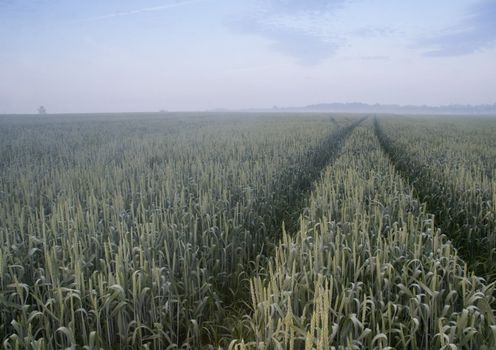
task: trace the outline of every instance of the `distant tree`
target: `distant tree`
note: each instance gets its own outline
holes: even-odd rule
[[[41,106],[37,109],[38,113],[38,114],[42,115],[47,114],[47,111],[45,107],[43,106]]]

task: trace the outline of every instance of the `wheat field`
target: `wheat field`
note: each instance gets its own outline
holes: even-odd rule
[[[266,113],[152,113],[144,114],[29,116],[1,116],[0,123],[0,339],[3,349],[479,349],[496,349],[495,290],[496,264],[496,118],[431,117],[334,114]]]

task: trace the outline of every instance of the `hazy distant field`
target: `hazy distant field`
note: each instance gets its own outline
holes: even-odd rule
[[[144,114],[29,116],[0,116],[0,339],[4,349],[203,349],[496,349],[496,334],[494,281],[496,276],[496,117],[421,117],[321,114],[150,113]]]

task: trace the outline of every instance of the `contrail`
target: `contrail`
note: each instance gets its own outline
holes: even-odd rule
[[[129,11],[116,12],[104,15],[77,20],[77,22],[86,22],[103,20],[117,17],[130,16],[143,13],[150,12],[164,11],[165,10],[182,6],[201,2],[208,1],[206,0],[190,0],[186,1],[182,1],[158,6],[150,7],[143,8]]]

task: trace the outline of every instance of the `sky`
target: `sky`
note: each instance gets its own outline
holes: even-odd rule
[[[244,0],[84,0],[0,0],[0,113],[34,113],[41,104],[53,113],[158,111],[260,108],[276,106],[301,106],[318,103],[350,102],[427,105],[496,103],[496,0]]]

